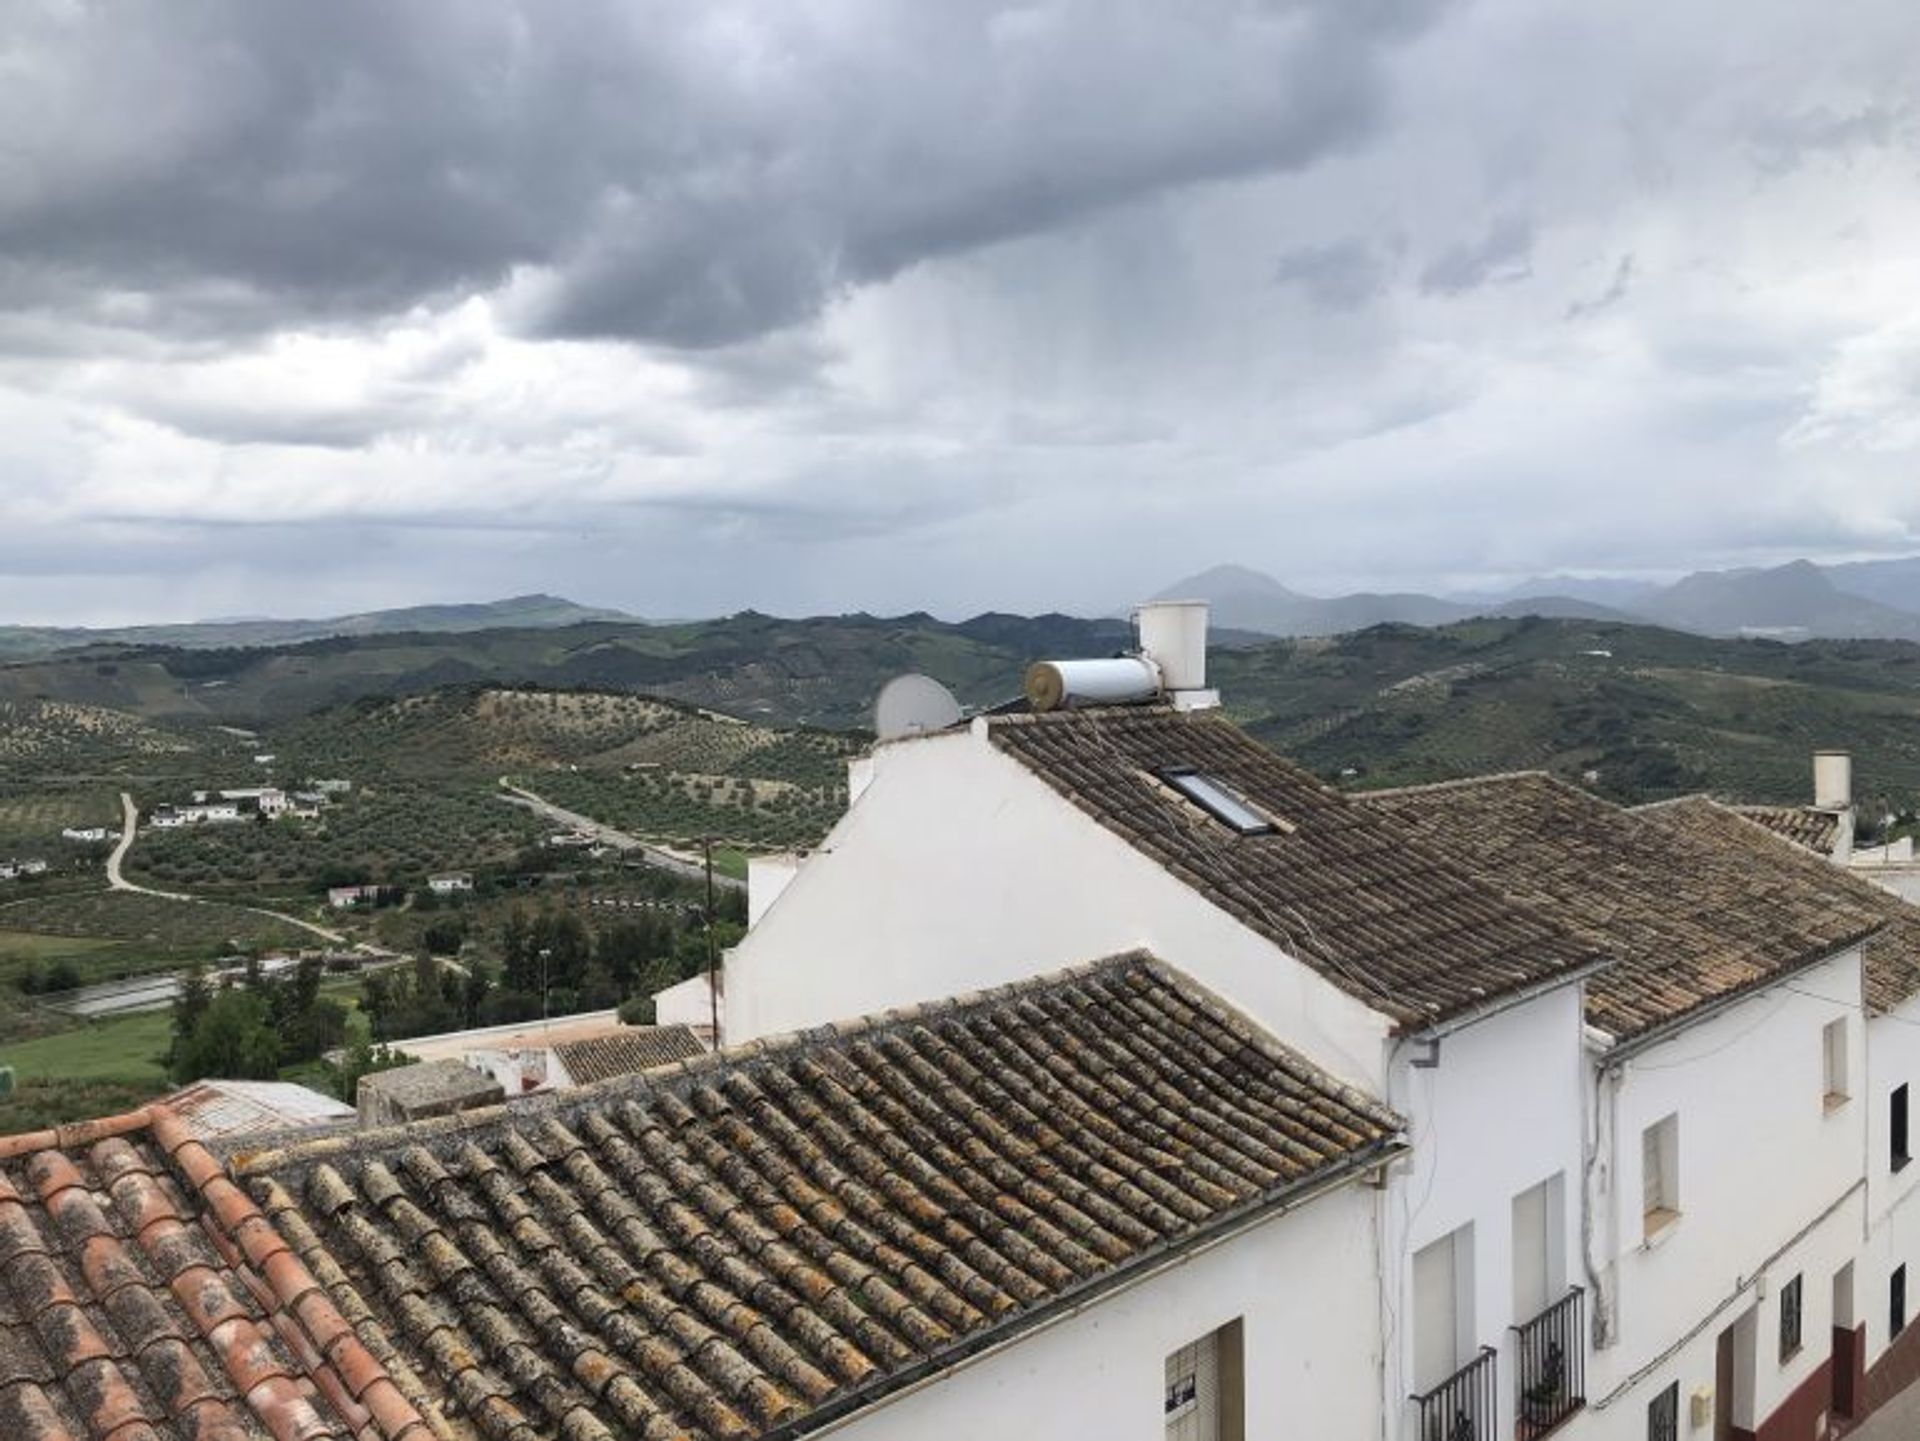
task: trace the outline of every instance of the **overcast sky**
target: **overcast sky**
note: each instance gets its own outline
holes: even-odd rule
[[[305,614],[542,590],[664,617],[732,611],[1110,609],[1218,561],[1250,563],[1307,590],[1466,585],[1552,570],[1649,571],[1920,550],[1920,16],[1914,1],[1206,0],[584,3],[9,0],[0,31],[0,620],[127,621],[227,614]]]

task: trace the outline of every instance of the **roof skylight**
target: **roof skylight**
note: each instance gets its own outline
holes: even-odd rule
[[[1190,766],[1168,766],[1158,772],[1159,777],[1183,796],[1240,835],[1247,836],[1271,833],[1277,829],[1274,822],[1256,811],[1243,799],[1222,782]]]

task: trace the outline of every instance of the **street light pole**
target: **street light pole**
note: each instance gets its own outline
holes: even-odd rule
[[[541,1016],[543,1031],[549,1029],[548,1004],[548,963],[552,952],[550,947],[542,947],[539,952],[541,963],[541,992],[542,1012]]]

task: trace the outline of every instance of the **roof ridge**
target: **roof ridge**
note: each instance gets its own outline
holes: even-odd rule
[[[663,1087],[695,1084],[709,1073],[764,1065],[786,1055],[844,1040],[874,1036],[978,1006],[1001,1003],[1015,996],[1032,994],[1090,976],[1156,959],[1142,947],[977,990],[879,1011],[810,1028],[771,1034],[637,1072],[590,1082],[565,1091],[534,1093],[451,1114],[299,1140],[282,1147],[235,1151],[229,1162],[237,1175],[259,1174],[278,1166],[298,1165],[364,1150],[371,1151],[402,1135],[421,1143],[448,1135],[489,1126],[507,1116],[543,1116],[575,1110],[599,1096],[639,1096]]]
[[[1525,768],[1402,786],[1341,792],[1350,799],[1363,802],[1379,799],[1431,793],[1530,778],[1542,779],[1578,791],[1570,783],[1542,768]]]
[[[63,1123],[36,1131],[0,1136],[0,1160],[12,1159],[35,1151],[74,1149],[116,1136],[123,1136],[145,1129],[150,1125],[157,1102],[112,1116]]]

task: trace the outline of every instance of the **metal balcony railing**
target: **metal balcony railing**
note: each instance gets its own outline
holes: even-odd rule
[[[1515,1432],[1517,1441],[1531,1441],[1546,1434],[1584,1405],[1584,1289],[1575,1287],[1539,1315],[1513,1329],[1515,1337]]]
[[[1419,1412],[1418,1441],[1493,1441],[1497,1417],[1497,1353],[1492,1347],[1483,1347],[1478,1356],[1430,1391],[1411,1397]]]

